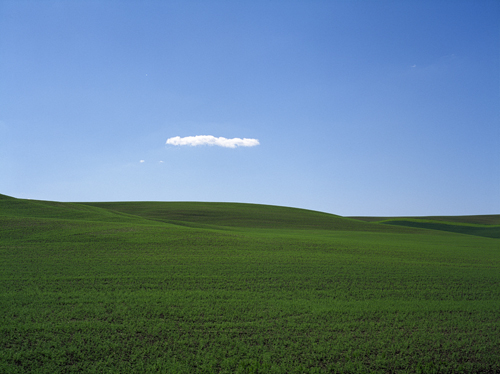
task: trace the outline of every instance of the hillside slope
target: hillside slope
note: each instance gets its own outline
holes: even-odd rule
[[[475,222],[496,222],[500,215],[455,217],[422,217],[412,218],[355,217],[349,218],[317,211],[286,207],[256,204],[207,202],[100,202],[68,203],[23,199],[19,199],[0,194],[0,218],[15,217],[19,219],[26,218],[69,220],[134,224],[170,224],[195,228],[225,229],[276,229],[299,230],[318,230],[397,233],[424,233],[426,229],[495,238],[500,238],[500,224],[479,224]]]
[[[0,197],[0,343],[0,373],[130,373],[256,373],[409,372],[487,373],[499,372],[500,253],[497,239],[353,220],[329,214],[291,208],[246,204],[200,203],[61,203]]]
[[[230,227],[234,228],[239,227],[265,229],[302,229],[348,231],[415,232],[415,230],[400,228],[390,228],[384,225],[368,223],[327,213],[302,209],[267,205],[239,203],[193,202],[104,202],[102,203],[83,203],[90,206],[102,208],[110,211],[136,215],[148,219],[162,222],[185,225],[192,227]]]
[[[478,215],[476,216],[440,216],[418,217],[351,217],[361,221],[408,227],[427,229],[457,233],[469,235],[480,236],[492,238],[500,238],[500,215]]]
[[[47,219],[94,221],[131,223],[148,223],[145,219],[139,216],[129,215],[115,211],[111,211],[104,209],[83,204],[71,203],[24,199],[19,199],[0,194],[0,217],[34,218]]]

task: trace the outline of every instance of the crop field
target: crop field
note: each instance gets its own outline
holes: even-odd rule
[[[0,373],[435,373],[500,373],[500,261],[499,216],[459,218],[439,217],[363,220],[292,208],[248,204],[163,202],[65,203],[16,199],[0,194]]]

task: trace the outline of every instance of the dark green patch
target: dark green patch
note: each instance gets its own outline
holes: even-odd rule
[[[409,227],[420,228],[444,231],[470,235],[480,236],[494,238],[500,238],[500,226],[494,225],[484,226],[486,225],[458,224],[440,222],[432,222],[420,220],[388,220],[380,222],[385,224]]]
[[[434,216],[412,217],[351,217],[351,218],[367,222],[376,222],[388,220],[399,219],[415,219],[435,221],[442,221],[450,223],[470,224],[489,225],[500,225],[500,214],[493,214],[491,215],[477,215],[455,216]]]

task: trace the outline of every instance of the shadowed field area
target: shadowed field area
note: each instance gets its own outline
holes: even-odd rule
[[[374,222],[400,226],[420,228],[444,231],[459,233],[468,235],[472,235],[496,238],[500,238],[500,215],[479,215],[477,216],[445,216],[423,217],[394,217],[390,218],[386,217],[351,217],[355,219],[366,222]]]

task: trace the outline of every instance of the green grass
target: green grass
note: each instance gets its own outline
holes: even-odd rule
[[[87,205],[105,209],[113,212],[138,216],[151,220],[193,227],[214,228],[241,228],[245,230],[252,228],[267,229],[307,229],[361,231],[379,231],[392,232],[396,231],[380,225],[368,224],[360,221],[320,212],[301,209],[294,209],[285,207],[253,204],[231,203],[176,202],[116,202],[112,203],[87,203]]]
[[[480,215],[478,216],[449,216],[427,217],[401,217],[397,218],[379,217],[352,217],[360,221],[384,223],[384,224],[444,231],[453,232],[467,235],[471,235],[495,238],[500,238],[500,215]]]
[[[443,221],[453,223],[473,224],[486,225],[500,225],[500,214],[496,214],[494,215],[476,215],[454,216],[439,216],[417,217],[351,217],[351,218],[368,222],[378,222],[386,220],[395,219],[419,219],[435,221]]]
[[[366,222],[313,211],[249,204],[199,203],[60,203],[15,199],[0,194],[0,373],[69,373],[74,372],[105,373],[196,373],[392,373],[485,373],[500,372],[500,243],[499,239],[443,231]]]

